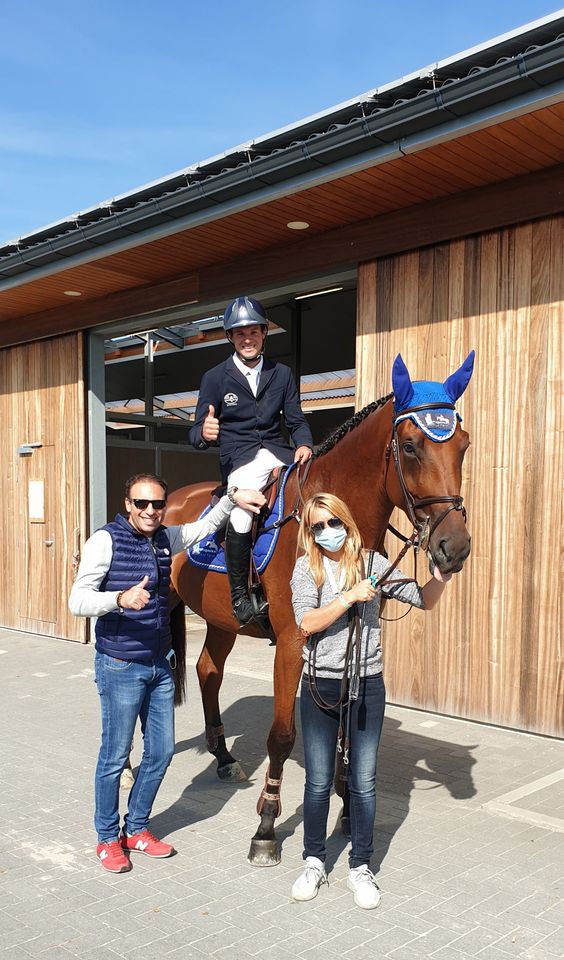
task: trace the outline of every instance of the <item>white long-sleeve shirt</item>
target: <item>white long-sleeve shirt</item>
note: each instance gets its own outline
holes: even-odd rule
[[[100,586],[110,567],[113,555],[113,543],[109,531],[100,528],[85,543],[76,579],[73,585],[69,599],[69,608],[74,615],[86,617],[99,617],[118,609],[117,598],[119,591],[100,591]],[[227,520],[233,507],[228,497],[224,496],[203,519],[193,522],[166,528],[170,540],[171,554],[178,553],[201,540],[221,527]]]

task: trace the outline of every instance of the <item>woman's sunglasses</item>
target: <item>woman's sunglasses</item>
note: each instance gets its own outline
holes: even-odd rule
[[[345,525],[342,520],[336,517],[332,517],[325,521],[319,521],[313,524],[309,529],[314,537],[322,532],[325,527],[328,527],[332,529],[337,529],[341,528]]]
[[[150,503],[155,510],[162,510],[166,505],[166,499],[159,499],[153,500],[141,498],[136,498],[132,499],[128,498],[129,502],[133,503],[136,508],[140,510],[146,510]]]

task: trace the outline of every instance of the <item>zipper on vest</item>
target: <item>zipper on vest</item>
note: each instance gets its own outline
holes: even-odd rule
[[[156,591],[157,605],[157,611],[158,609],[158,599],[160,592],[161,574],[159,565],[158,560],[157,549],[153,540],[153,539],[150,540],[156,571],[156,575],[157,587]],[[158,612],[157,617],[158,619]]]

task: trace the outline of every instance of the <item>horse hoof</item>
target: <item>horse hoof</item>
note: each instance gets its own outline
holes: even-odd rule
[[[277,840],[268,840],[252,839],[247,861],[254,866],[267,867],[278,865],[281,861],[281,847]]]
[[[217,774],[219,779],[225,782],[237,782],[246,781],[248,778],[238,761],[233,763],[218,767]]]
[[[122,772],[120,778],[120,789],[125,790],[131,790],[134,784],[135,780],[133,773],[131,768],[127,767]]]
[[[350,818],[342,815],[340,824],[342,833],[345,838],[350,839],[351,837],[351,827]]]

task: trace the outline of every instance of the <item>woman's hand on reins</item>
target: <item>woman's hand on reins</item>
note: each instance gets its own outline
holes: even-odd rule
[[[353,603],[360,602],[368,602],[374,599],[376,592],[369,578],[361,580],[350,589],[342,593],[342,595],[347,602],[352,605]]]
[[[300,626],[302,635],[307,636],[325,629],[337,621],[355,602],[366,602],[374,599],[376,592],[369,579],[365,579],[354,585],[351,589],[341,592],[331,601],[321,607],[306,611]]]

